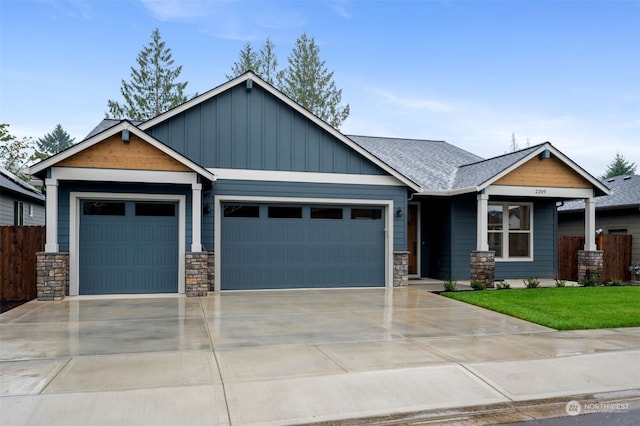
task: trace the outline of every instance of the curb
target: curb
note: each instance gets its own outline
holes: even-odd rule
[[[310,423],[304,423],[308,426],[343,426],[368,425],[386,426],[393,425],[443,425],[472,426],[507,423],[524,422],[532,420],[562,417],[568,416],[567,407],[568,403],[574,401],[579,402],[582,406],[612,404],[625,404],[626,410],[640,409],[640,388],[622,391],[573,395],[555,398],[502,403],[446,409],[438,409],[399,414]]]

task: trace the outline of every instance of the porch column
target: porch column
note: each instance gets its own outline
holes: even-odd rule
[[[202,184],[196,183],[192,183],[192,237],[191,252],[202,252],[201,235],[201,225],[202,203]]]
[[[488,202],[489,196],[485,192],[477,194],[477,245],[476,250],[478,251],[485,252],[489,250],[488,239]]]
[[[595,201],[592,197],[585,199],[585,240],[584,251],[596,251],[595,216]]]
[[[47,178],[45,179],[46,191],[46,209],[45,213],[46,217],[46,231],[45,252],[52,253],[56,253],[59,251],[58,236],[58,223],[57,219],[58,215],[58,179]]]

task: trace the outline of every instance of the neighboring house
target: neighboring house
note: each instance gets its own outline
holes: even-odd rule
[[[30,173],[44,180],[47,188],[47,255],[68,258],[68,271],[61,271],[60,287],[68,274],[68,294],[173,292],[195,295],[211,290],[274,288],[390,286],[406,284],[407,276],[463,279],[478,276],[478,261],[491,270],[490,278],[556,277],[557,201],[568,199],[590,199],[610,191],[548,142],[487,160],[444,142],[343,135],[254,74],[249,72],[143,123],[105,120],[85,140],[33,166]],[[595,235],[590,235],[585,246],[595,251]],[[496,260],[485,254],[494,249]],[[64,297],[56,286],[55,297]]]
[[[595,229],[601,229],[602,234],[625,234],[632,235],[632,260],[640,263],[640,175],[625,175],[602,180],[612,191],[611,195],[595,198]],[[580,236],[584,235],[584,201],[576,200],[563,203],[558,209],[558,231],[560,235]]]
[[[45,198],[43,194],[34,187],[25,182],[4,168],[0,168],[0,225],[18,226],[41,225],[45,225]]]

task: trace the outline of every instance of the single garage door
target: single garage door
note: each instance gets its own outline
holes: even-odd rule
[[[239,289],[311,288],[385,286],[385,233],[384,208],[379,206],[351,206],[246,204],[223,204],[223,214],[221,225],[221,286],[222,290]]]
[[[79,294],[177,293],[178,289],[178,220],[176,203],[138,201],[82,200],[79,239]]]

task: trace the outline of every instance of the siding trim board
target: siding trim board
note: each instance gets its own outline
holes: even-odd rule
[[[178,203],[178,293],[185,294],[185,255],[186,233],[186,195],[162,194],[126,193],[100,192],[71,192],[69,198],[69,296],[75,296],[79,294],[79,235],[81,200],[115,200],[148,201],[166,201]]]
[[[373,185],[396,186],[406,186],[393,176],[383,175],[324,173],[299,172],[261,170],[237,169],[215,169],[208,169],[220,179],[248,180],[257,181],[296,182],[338,184]]]
[[[222,246],[222,204],[231,202],[246,203],[296,204],[333,205],[355,205],[380,206],[385,209],[384,217],[385,221],[385,287],[389,288],[393,288],[393,220],[394,204],[393,200],[357,199],[322,198],[282,197],[241,196],[233,195],[215,195],[214,200],[214,237],[215,267],[215,291],[220,291],[222,287],[222,261],[224,254],[221,248]]]

